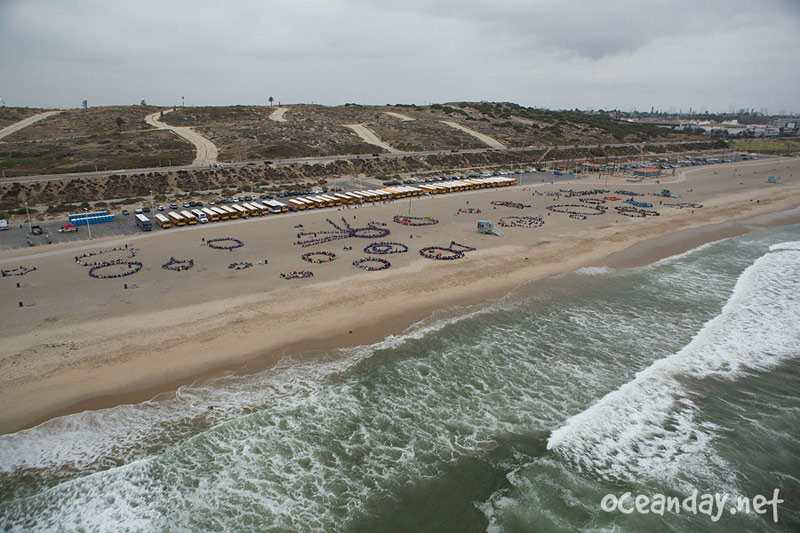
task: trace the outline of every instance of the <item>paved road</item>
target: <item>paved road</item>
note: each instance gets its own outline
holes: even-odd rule
[[[179,136],[194,144],[196,148],[196,157],[192,164],[196,166],[206,166],[216,164],[218,156],[218,149],[212,142],[189,127],[183,127],[173,126],[163,123],[158,120],[161,114],[169,113],[173,109],[167,109],[147,116],[145,120],[148,124],[158,129],[164,129],[172,131]]]
[[[76,179],[106,177],[113,175],[126,176],[145,173],[156,173],[183,170],[199,170],[208,169],[209,165],[201,165],[193,164],[184,166],[158,167],[77,173],[38,175],[5,178],[0,181],[25,183],[69,179]],[[272,164],[279,165],[327,163],[338,160],[352,160],[370,158],[374,156],[352,154],[350,155],[340,155],[276,159],[272,160]],[[379,158],[418,157],[447,154],[453,150],[431,150],[429,151],[415,152],[381,153]],[[542,146],[540,147],[521,147],[507,148],[503,150],[486,148],[462,149],[457,153],[478,153],[502,151],[509,152],[522,152],[534,149],[544,149],[549,151],[552,147]],[[221,167],[240,167],[248,165],[263,165],[264,161],[244,161],[233,163],[218,164]],[[648,143],[656,146],[663,145],[677,145],[694,143],[698,140],[672,142],[670,141]],[[630,146],[635,143],[602,144],[601,146],[610,148]],[[732,153],[731,149],[705,151],[709,153]],[[598,145],[582,145],[577,148],[593,148]],[[653,157],[665,156],[662,154],[654,154]],[[618,156],[624,158],[629,156]]]
[[[0,140],[22,129],[56,114],[63,112],[60,110],[55,110],[38,114],[15,123],[0,130]]]

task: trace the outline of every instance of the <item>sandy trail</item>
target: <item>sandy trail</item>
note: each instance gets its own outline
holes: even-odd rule
[[[288,107],[279,107],[272,112],[269,117],[271,121],[272,120],[276,122],[288,122],[284,117],[286,113],[289,109]]]
[[[196,156],[192,164],[196,166],[206,166],[216,164],[218,155],[218,149],[214,143],[191,128],[187,127],[170,126],[158,120],[161,114],[165,114],[173,111],[169,109],[148,115],[145,120],[148,124],[158,129],[164,129],[173,131],[174,133],[195,145],[196,149]]]
[[[61,110],[54,110],[35,115],[20,121],[0,130],[0,140],[20,130],[49,117],[62,112]]]
[[[511,119],[522,124],[529,125],[534,125],[535,123],[534,121],[515,116],[511,116]]]
[[[400,113],[392,112],[383,112],[386,114],[396,118],[402,121],[414,121],[415,119],[406,115]]]
[[[379,147],[392,153],[401,153],[401,151],[396,149],[385,143],[371,130],[362,124],[346,124],[345,126],[351,129],[367,143]]]
[[[506,145],[487,135],[483,134],[459,124],[451,121],[439,121],[453,128],[464,132],[478,139],[489,147],[501,149],[505,149]]]

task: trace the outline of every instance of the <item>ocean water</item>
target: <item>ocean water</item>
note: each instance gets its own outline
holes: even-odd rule
[[[711,244],[644,267],[619,270],[592,268],[523,286],[502,299],[481,306],[445,310],[375,345],[298,356],[257,375],[228,375],[202,386],[188,386],[148,402],[66,416],[0,439],[0,527],[16,531],[798,531],[800,523],[800,226],[765,229]],[[718,522],[705,515],[605,512],[600,504],[606,494],[663,495],[684,498],[692,493],[725,493],[735,497],[771,496],[779,488],[778,523],[769,514],[723,512]]]

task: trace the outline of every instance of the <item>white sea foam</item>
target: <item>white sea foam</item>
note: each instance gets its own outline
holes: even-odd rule
[[[592,276],[597,275],[601,275],[608,274],[614,272],[614,269],[606,266],[602,266],[598,267],[584,267],[577,270],[576,273],[580,275]]]
[[[706,250],[720,243],[725,242],[728,238],[708,242],[680,253],[663,258],[648,265],[645,267],[655,267],[674,262],[695,254],[701,251]]]
[[[730,480],[714,477],[725,467],[708,444],[715,438],[717,427],[697,420],[697,408],[683,380],[711,377],[735,379],[750,369],[767,369],[800,352],[800,329],[796,326],[800,315],[800,262],[795,254],[775,253],[779,250],[794,249],[800,242],[780,244],[741,273],[732,294],[719,315],[704,325],[690,343],[673,355],[658,361],[637,374],[635,378],[579,414],[570,418],[549,437],[548,448],[579,470],[591,472],[604,478],[623,480],[653,478],[680,489],[687,471],[723,485]]]

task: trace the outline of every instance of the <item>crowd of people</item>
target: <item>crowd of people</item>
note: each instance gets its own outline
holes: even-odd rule
[[[438,224],[439,220],[433,217],[416,217],[408,215],[397,215],[393,217],[393,221],[399,224],[410,226],[425,226]]]
[[[194,259],[177,259],[174,257],[170,257],[169,261],[161,266],[163,269],[175,271],[182,271],[190,269],[194,266]]]
[[[544,224],[544,218],[537,216],[508,216],[500,218],[498,224],[503,227],[519,227],[530,228],[539,227]]]
[[[616,190],[615,193],[624,196],[643,196],[646,194],[642,193],[638,193],[630,191],[624,190]]]
[[[589,196],[611,192],[609,190],[603,189],[575,190],[569,189],[568,190],[560,189],[560,193],[568,197],[576,197]]]
[[[620,215],[636,218],[644,218],[648,216],[657,216],[661,215],[657,211],[644,209],[631,206],[616,206],[615,208]]]
[[[556,205],[546,206],[546,209],[552,212],[564,213],[568,214],[573,218],[585,220],[587,216],[603,215],[606,211],[606,207],[602,205],[596,205],[588,204],[584,205],[580,204],[554,204]]]
[[[336,229],[329,231],[303,232],[298,232],[294,244],[303,247],[307,247],[311,246],[348,238],[358,238],[375,239],[389,236],[390,230],[384,227],[384,223],[369,221],[366,227],[359,228],[355,228],[350,225],[344,217],[342,217],[342,226],[338,225],[329,219],[325,220]]]
[[[408,246],[402,243],[382,241],[380,242],[375,242],[368,245],[364,248],[364,252],[370,254],[387,254],[404,253],[409,250]]]
[[[237,248],[243,247],[244,245],[243,241],[232,237],[225,237],[223,238],[210,239],[206,241],[206,245],[211,248],[216,249],[226,250],[230,251]]]
[[[124,247],[114,247],[109,249],[90,252],[75,257],[76,263],[82,266],[91,266],[98,265],[102,263],[109,263],[109,261],[99,261],[92,262],[86,261],[87,258],[104,254],[120,251],[125,251],[129,253],[128,257],[119,260],[123,261],[135,258],[137,251],[135,248],[128,248],[127,245]]]
[[[130,261],[126,259],[118,259],[114,260],[104,261],[93,264],[89,271],[89,275],[94,278],[101,279],[111,279],[124,277],[132,275],[140,271],[143,266],[141,262],[135,261]],[[117,265],[126,265],[131,268],[125,271],[106,274],[99,273],[97,272],[105,268],[116,266]]]
[[[301,259],[307,262],[314,264],[320,264],[330,262],[336,260],[336,256],[333,252],[321,251],[312,252],[308,252],[302,255]]]
[[[243,270],[252,267],[253,265],[252,263],[244,261],[240,261],[242,262],[235,262],[228,265],[229,270],[230,269],[237,270]]]
[[[376,271],[388,269],[392,264],[387,260],[382,258],[377,258],[369,257],[355,260],[352,263],[355,267],[369,271]]]
[[[289,273],[280,273],[280,277],[283,279],[297,279],[308,278],[313,277],[313,272],[306,270],[301,270],[299,271],[293,271]]]
[[[514,208],[519,209],[523,209],[532,206],[530,205],[508,201],[492,201],[490,205],[498,206]]]
[[[0,270],[0,274],[2,274],[2,277],[13,276],[22,276],[27,274],[36,270],[36,267],[29,267],[20,266],[14,269],[6,270]]]
[[[419,253],[423,257],[436,260],[453,260],[465,257],[465,252],[477,250],[476,248],[463,245],[453,241],[446,247],[442,247],[434,246],[422,248]]]
[[[481,213],[481,209],[477,208],[459,208],[456,214],[456,215],[463,214],[479,214]]]
[[[663,205],[667,207],[675,208],[680,209],[689,208],[693,209],[698,208],[702,208],[703,204],[692,203],[688,202],[679,202],[677,203],[664,203]]]

